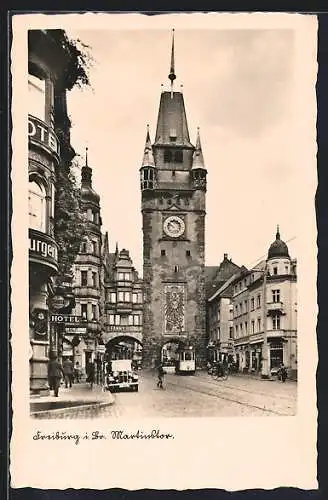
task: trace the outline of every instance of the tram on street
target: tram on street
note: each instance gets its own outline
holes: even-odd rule
[[[191,375],[195,373],[196,368],[195,353],[195,349],[191,346],[179,349],[177,354],[176,369],[176,373],[181,375],[184,374],[189,374]]]

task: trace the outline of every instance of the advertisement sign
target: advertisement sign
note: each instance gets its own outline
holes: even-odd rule
[[[50,317],[50,322],[53,323],[73,323],[71,324],[77,323],[81,323],[83,317],[79,316],[62,314],[52,314]]]
[[[56,242],[48,235],[39,231],[29,229],[29,259],[38,263],[46,265],[57,270],[58,268],[58,250]]]
[[[45,123],[39,119],[30,115],[29,114],[28,121],[28,135],[29,139],[32,139],[37,142],[59,155],[59,142],[53,130]]]
[[[85,327],[79,327],[67,326],[65,327],[65,331],[67,334],[82,335],[83,335],[87,333],[87,328]]]

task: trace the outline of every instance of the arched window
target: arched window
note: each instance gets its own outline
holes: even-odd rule
[[[28,77],[29,103],[29,113],[45,122],[45,80],[30,73],[29,73]]]
[[[46,194],[45,187],[35,181],[29,181],[29,227],[42,232],[46,232]]]

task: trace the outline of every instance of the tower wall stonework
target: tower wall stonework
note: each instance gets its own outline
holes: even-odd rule
[[[206,358],[206,338],[205,323],[206,319],[205,306],[205,273],[204,269],[205,249],[205,192],[195,191],[190,193],[188,206],[170,211],[166,207],[160,210],[155,192],[150,201],[148,196],[143,205],[148,206],[143,211],[143,242],[144,264],[144,286],[143,335],[143,351],[144,367],[151,367],[159,360],[162,346],[168,341],[179,339],[185,342],[189,341],[196,349],[197,367],[203,366]],[[179,334],[174,333],[170,334],[165,331],[165,288],[167,284],[183,285],[185,292],[185,330]],[[186,227],[184,236],[177,240],[167,239],[163,233],[163,219],[172,214],[177,214],[184,218]],[[161,251],[165,251],[164,257]],[[178,266],[177,272],[174,266]]]

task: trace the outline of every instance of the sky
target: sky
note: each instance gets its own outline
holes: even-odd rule
[[[291,29],[195,29],[189,30],[177,29],[175,35],[176,91],[182,84],[191,141],[195,144],[196,132],[199,125],[204,157],[208,174],[208,186],[206,208],[206,265],[219,265],[225,252],[237,264],[249,267],[265,256],[279,226],[282,239],[288,242],[291,257],[298,257],[298,233],[303,229],[299,217],[307,176],[303,174],[306,167],[305,155],[309,155],[309,151],[302,148],[302,135],[307,133],[302,123],[300,110],[304,111],[306,100],[302,91],[302,68],[295,31]],[[102,230],[109,233],[110,252],[114,250],[117,241],[120,249],[127,248],[138,271],[142,274],[142,227],[139,175],[148,123],[152,141],[154,137],[162,83],[167,90],[171,45],[171,30],[167,29],[129,30],[81,30],[66,29],[68,35],[88,45],[94,61],[89,73],[91,86],[83,89],[75,88],[68,93],[68,111],[72,121],[71,141],[82,165],[86,147],[88,147],[89,164],[93,169],[93,187],[101,195]]]

